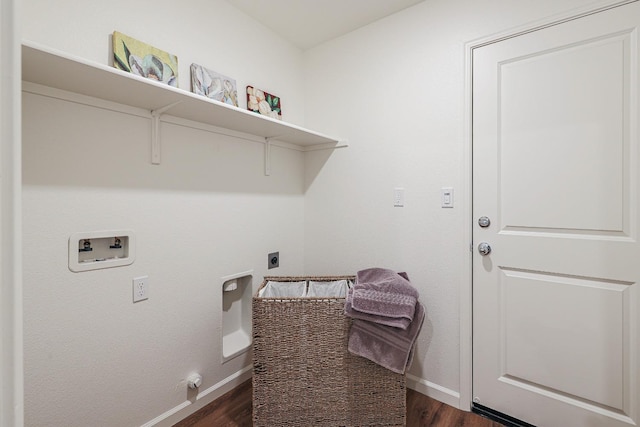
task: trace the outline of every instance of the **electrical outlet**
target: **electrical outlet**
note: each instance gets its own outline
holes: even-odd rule
[[[149,280],[148,276],[142,276],[133,279],[133,303],[140,301],[148,299],[149,287]]]
[[[268,269],[276,268],[279,267],[279,252],[276,252],[268,254]]]

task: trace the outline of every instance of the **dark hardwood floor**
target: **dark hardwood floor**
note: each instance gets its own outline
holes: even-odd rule
[[[177,424],[173,427],[252,427],[252,392],[251,379],[239,386]],[[407,427],[502,427],[502,425],[475,414],[462,411],[430,398],[412,390],[407,389]]]

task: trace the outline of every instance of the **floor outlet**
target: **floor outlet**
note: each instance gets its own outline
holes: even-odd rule
[[[148,276],[142,276],[133,279],[133,303],[140,301],[148,299],[149,285],[149,280]]]

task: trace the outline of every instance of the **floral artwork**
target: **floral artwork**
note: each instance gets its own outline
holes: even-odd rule
[[[137,75],[158,81],[174,87],[178,87],[178,60],[176,56],[161,50],[116,31],[113,34],[113,45],[114,67]]]
[[[280,98],[276,96],[255,88],[251,86],[247,86],[247,109],[256,113],[270,117],[275,119],[282,120],[281,103]]]
[[[192,92],[215,100],[221,102],[238,107],[238,98],[236,80],[215,72],[196,64],[191,64],[191,76]]]

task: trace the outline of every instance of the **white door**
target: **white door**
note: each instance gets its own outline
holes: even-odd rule
[[[635,2],[474,49],[473,62],[473,402],[540,427],[616,427],[640,425],[640,143],[638,133],[638,74],[640,3]],[[484,256],[477,250],[481,241],[490,244],[491,252]],[[484,215],[491,223],[485,228],[477,223]]]

